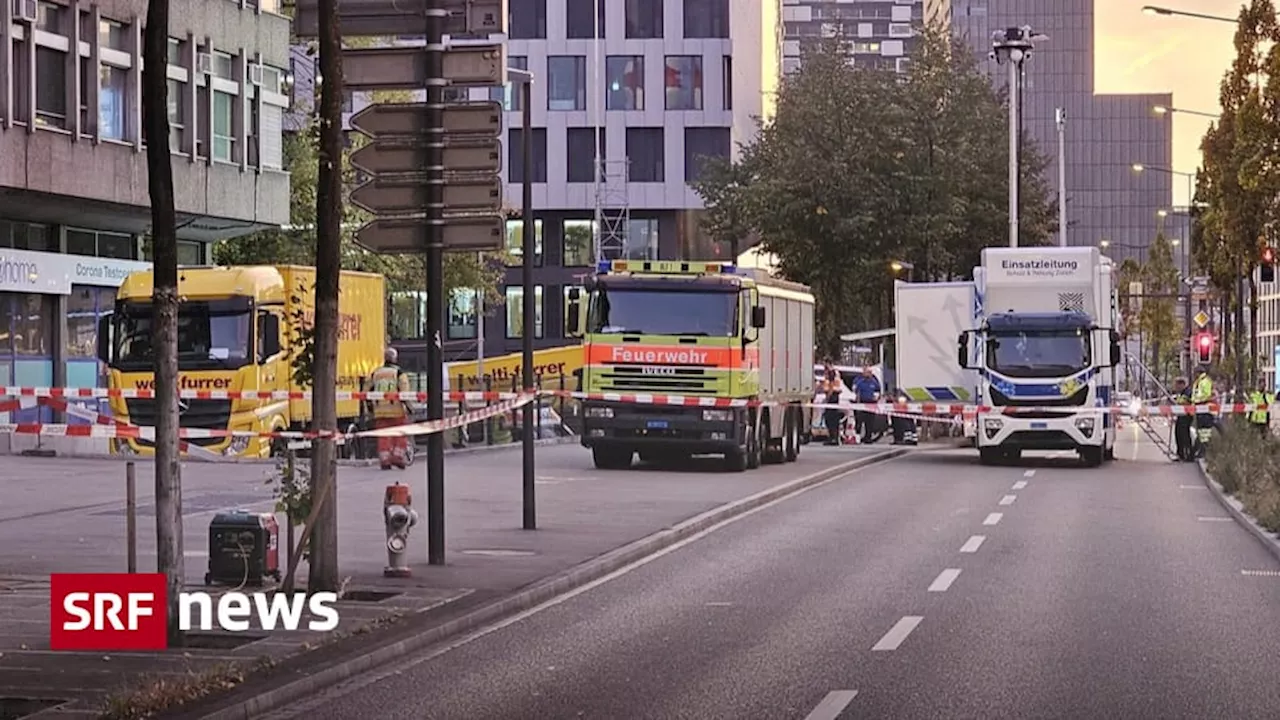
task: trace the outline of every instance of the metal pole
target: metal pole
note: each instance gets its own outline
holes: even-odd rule
[[[481,287],[476,289],[476,300],[475,311],[477,315],[476,321],[477,333],[477,384],[482,383],[484,376],[485,344],[485,328],[484,324],[485,308],[485,288]],[[485,263],[483,254],[479,253],[478,260],[481,264]],[[467,388],[459,388],[460,391]]]
[[[1058,171],[1059,236],[1059,243],[1061,247],[1067,247],[1067,203],[1065,155],[1065,137],[1066,115],[1065,108],[1057,108],[1058,150]]]
[[[1018,100],[1020,63],[1010,58],[1009,67],[1009,227],[1009,247],[1018,247],[1019,221],[1018,217],[1019,199],[1018,177],[1019,159],[1019,117]]]
[[[137,539],[136,468],[133,460],[126,463],[126,506],[127,544],[127,573],[137,573]]]
[[[534,256],[537,249],[533,211],[532,146],[531,140],[532,122],[532,80],[528,76],[522,86],[522,177],[523,217],[522,286],[523,306],[522,361],[523,390],[526,395],[534,391],[534,336],[536,323],[535,310],[535,291],[533,278]],[[522,453],[523,457],[522,478],[523,530],[536,530],[535,461],[535,426],[534,403],[527,403],[522,407],[524,428]]]
[[[445,84],[443,68],[444,53],[443,36],[447,12],[443,7],[444,0],[427,0],[427,22],[426,55],[428,75],[426,93],[429,142],[427,147],[428,185],[426,272],[427,307],[427,407],[429,420],[444,419],[443,384],[442,327],[444,323],[443,272],[444,186],[443,89]],[[444,434],[434,433],[428,436],[427,459],[427,517],[428,561],[432,566],[445,564]]]

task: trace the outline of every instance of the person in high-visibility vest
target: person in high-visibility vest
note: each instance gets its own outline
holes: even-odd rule
[[[368,381],[368,390],[375,392],[410,392],[409,380],[397,364],[398,354],[394,348],[387,348],[385,352],[385,364],[371,374]],[[408,437],[377,437],[378,452],[381,468],[387,470],[393,468],[406,469],[408,460]],[[404,425],[409,417],[408,406],[402,401],[393,401],[381,399],[370,401],[375,428],[384,428]]]
[[[1190,461],[1194,459],[1194,454],[1192,438],[1192,428],[1195,418],[1189,415],[1181,414],[1175,415],[1174,424],[1174,431],[1177,459],[1181,461]],[[1182,377],[1175,379],[1171,401],[1175,405],[1185,406],[1191,404],[1191,400],[1186,379]]]
[[[1213,382],[1209,374],[1207,366],[1201,366],[1191,392],[1191,403],[1197,405],[1209,404],[1213,397]],[[1203,412],[1196,415],[1197,438],[1196,456],[1203,456],[1208,443],[1211,438],[1214,425],[1214,417],[1212,413]]]
[[[1257,389],[1250,394],[1249,403],[1256,406],[1267,406],[1267,410],[1254,409],[1250,414],[1250,422],[1265,436],[1269,434],[1270,422],[1270,406],[1276,402],[1276,395],[1268,391],[1265,381],[1260,381]]]

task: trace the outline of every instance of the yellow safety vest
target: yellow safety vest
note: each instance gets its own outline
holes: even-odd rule
[[[1274,394],[1255,391],[1250,394],[1250,403],[1254,405],[1267,405],[1269,407],[1275,403],[1275,398]],[[1250,421],[1254,424],[1266,424],[1268,421],[1269,410],[1258,410],[1256,409],[1251,412]]]
[[[1212,396],[1213,388],[1212,381],[1207,374],[1202,374],[1196,381],[1191,398],[1192,404],[1201,404],[1208,403]]]
[[[405,392],[409,391],[407,376],[403,375],[398,367],[393,365],[386,365],[374,371],[369,377],[369,389],[374,392]],[[374,400],[372,404],[375,418],[404,418],[407,414],[407,409],[403,401]]]

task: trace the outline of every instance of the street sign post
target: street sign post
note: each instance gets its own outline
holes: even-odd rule
[[[350,161],[355,168],[370,175],[418,172],[425,165],[427,152],[425,145],[411,143],[392,145],[389,140],[386,145],[372,144],[365,145],[351,154]],[[445,166],[451,170],[460,172],[497,173],[501,171],[501,142],[495,138],[486,140],[473,145],[448,145],[444,148]]]
[[[1193,318],[1198,328],[1204,328],[1208,325],[1210,318],[1208,314],[1203,311],[1198,311]]]
[[[426,13],[431,0],[342,0],[338,7],[341,30],[344,37],[425,35],[428,31]],[[454,39],[466,37],[486,37],[507,34],[508,0],[441,0],[440,4],[449,13],[442,32]],[[319,0],[294,0],[293,34],[300,39],[313,39],[319,36]]]
[[[352,128],[371,138],[384,138],[388,140],[416,140],[428,137],[428,127],[425,121],[425,105],[418,103],[370,105],[353,115],[350,120]],[[502,131],[503,113],[501,104],[487,101],[452,104],[443,109],[443,128],[447,137],[466,136],[480,140],[499,137]]]
[[[421,47],[403,46],[396,47],[356,48],[343,50],[343,81],[346,88],[357,91],[388,90],[414,90],[423,88],[429,75],[427,64],[428,53]],[[444,53],[444,77],[451,86],[495,86],[504,84],[506,77],[506,56],[505,43],[453,46]]]
[[[427,221],[425,217],[408,218],[377,220],[365,225],[356,232],[356,243],[375,252],[391,254],[414,254],[424,252]],[[505,232],[505,218],[496,215],[482,216],[464,216],[453,219],[443,228],[444,245],[452,251],[484,251],[503,244]]]

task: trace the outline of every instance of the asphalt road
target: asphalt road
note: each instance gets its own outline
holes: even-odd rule
[[[514,620],[346,683],[277,717],[342,718],[380,716],[479,720],[525,718],[846,718],[1274,718],[1280,715],[1280,566],[1248,532],[1234,524],[1204,488],[1193,466],[1169,464],[1127,432],[1119,461],[1093,471],[1077,467],[1073,457],[1032,459],[1022,467],[983,468],[965,451],[925,453],[858,472],[759,511]]]

